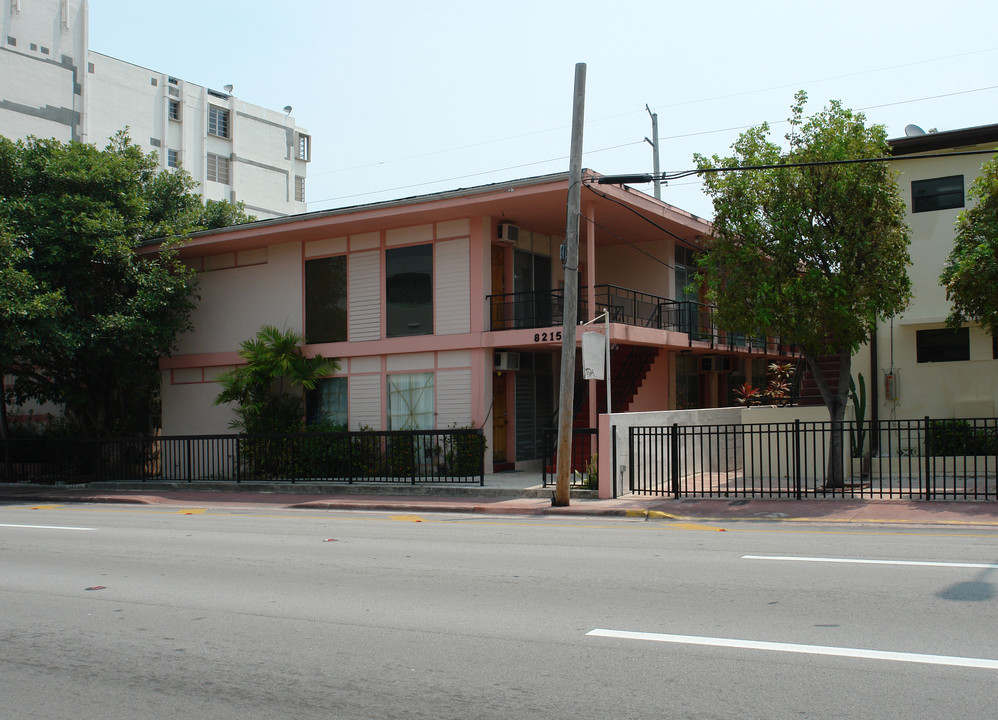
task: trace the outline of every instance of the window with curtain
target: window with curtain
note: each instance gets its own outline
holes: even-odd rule
[[[434,400],[434,373],[422,373],[396,374],[388,375],[388,430],[433,430],[435,425]]]

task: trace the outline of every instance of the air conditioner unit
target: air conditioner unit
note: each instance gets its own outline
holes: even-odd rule
[[[497,371],[517,371],[519,368],[519,353],[506,351],[504,352],[496,352],[495,355],[494,369]]]
[[[503,223],[498,225],[497,241],[515,247],[518,243],[519,227],[507,223]]]

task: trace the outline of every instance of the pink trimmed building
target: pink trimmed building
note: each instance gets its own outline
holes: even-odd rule
[[[555,427],[559,380],[564,273],[559,257],[566,221],[567,174],[556,174],[387,202],[272,219],[191,236],[180,255],[200,272],[200,303],[193,315],[194,330],[180,338],[177,353],[161,360],[164,435],[227,433],[232,409],[214,405],[217,375],[239,363],[238,346],[265,324],[296,329],[306,337],[305,353],[340,358],[342,368],[307,399],[309,422],[324,420],[358,429],[440,429],[473,426],[483,428],[489,443],[485,469],[540,467],[544,430]],[[632,189],[592,183],[597,174],[586,172],[580,233],[580,323],[592,320],[607,310],[610,317],[613,412],[722,407],[731,404],[733,389],[744,382],[763,385],[767,362],[783,350],[770,341],[726,334],[713,327],[710,310],[687,291],[693,256],[710,230],[709,222]],[[596,428],[598,414],[606,411],[603,382],[577,380],[575,426]]]

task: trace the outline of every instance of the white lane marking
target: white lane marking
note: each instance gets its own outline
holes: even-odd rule
[[[882,560],[844,558],[829,558],[794,556],[767,556],[745,555],[741,559],[759,560],[840,563],[885,565],[918,566],[987,569],[998,569],[998,564],[964,563],[924,561]]]
[[[50,526],[38,525],[5,524],[4,523],[0,523],[0,527],[20,528],[41,529],[66,530],[85,531],[92,531],[96,530],[95,528],[83,527]]]
[[[834,656],[965,667],[992,669],[998,670],[998,660],[952,656],[933,655],[852,648],[732,639],[600,629],[595,629],[586,634],[592,636],[708,646]]]

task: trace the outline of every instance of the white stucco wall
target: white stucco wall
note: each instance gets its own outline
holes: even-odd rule
[[[262,325],[269,324],[302,332],[302,274],[301,251],[299,244],[274,245],[267,249],[267,263],[199,273],[199,292],[201,299],[191,318],[195,330],[179,338],[177,354],[190,354],[234,352],[243,340],[253,337]]]

